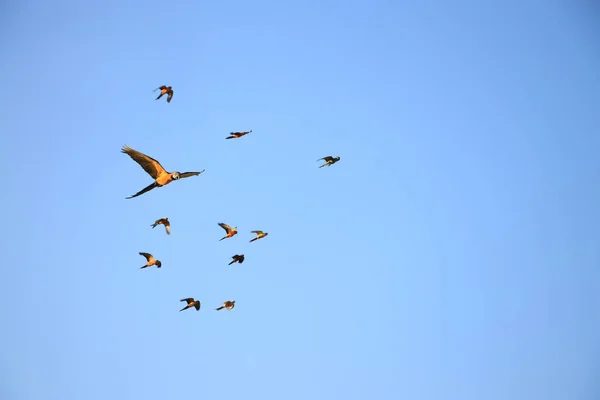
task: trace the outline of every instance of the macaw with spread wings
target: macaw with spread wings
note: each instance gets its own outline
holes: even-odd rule
[[[123,147],[121,152],[127,154],[143,168],[155,181],[151,184],[134,195],[126,198],[129,199],[139,196],[157,187],[165,186],[175,180],[200,175],[204,170],[197,172],[187,172],[181,173],[177,171],[171,172],[166,171],[164,167],[156,160],[144,154],[125,145]]]

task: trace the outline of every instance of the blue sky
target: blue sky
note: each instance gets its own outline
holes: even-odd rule
[[[2,240],[0,398],[9,399],[315,399],[529,400],[596,399],[599,395],[600,181],[598,8],[572,1],[443,2],[439,1],[161,1],[24,1],[4,3],[1,16],[3,96],[0,100],[3,229]],[[157,159],[169,170],[206,172],[126,201],[152,179],[120,150],[124,143]],[[165,83],[175,90],[173,102],[157,101],[152,90]],[[163,262],[163,268],[138,269],[145,261],[137,252],[150,252]],[[178,311],[185,296],[201,299],[202,310]],[[237,226],[240,234],[225,241],[218,221]],[[172,235],[149,225],[167,215],[172,223]],[[319,169],[318,157],[342,156],[335,166]],[[224,140],[231,131],[254,130],[240,140]],[[236,299],[233,311],[214,311],[224,300]],[[269,232],[267,238],[248,244],[256,228]],[[245,264],[226,265],[236,252],[246,254]]]

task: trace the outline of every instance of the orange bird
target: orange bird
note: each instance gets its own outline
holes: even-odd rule
[[[233,256],[232,257],[233,260],[228,264],[230,265],[236,262],[237,262],[240,264],[242,264],[244,262],[245,258],[244,254],[239,255],[237,254]]]
[[[154,92],[157,90],[161,90],[161,92],[159,96],[154,100],[156,100],[160,99],[163,95],[167,94],[168,95],[167,100],[168,103],[170,103],[174,93],[171,86],[168,86],[164,85],[154,90]]]
[[[170,227],[170,223],[167,217],[163,218],[161,218],[155,221],[155,223],[151,225],[153,229],[158,225],[163,224],[165,227],[166,232],[169,236],[171,231]]]
[[[229,137],[226,137],[226,139],[234,139],[239,138],[252,132],[252,130],[248,131],[234,132],[231,132]]]
[[[218,241],[220,241],[227,238],[230,238],[237,234],[237,227],[232,228],[228,225],[224,223],[218,223],[218,225],[224,229],[227,233],[226,236],[225,236]]]
[[[145,170],[155,181],[151,184],[134,195],[128,197],[125,199],[130,199],[141,195],[155,188],[164,186],[176,180],[199,175],[205,171],[195,172],[187,172],[181,173],[177,171],[171,172],[166,171],[164,167],[156,160],[144,154],[125,145],[120,152],[127,154]]]
[[[187,303],[187,305],[185,307],[180,310],[180,312],[192,307],[194,307],[197,311],[201,308],[201,304],[199,300],[195,300],[194,298],[186,298],[179,301],[182,301],[180,302],[186,301]]]
[[[231,301],[227,301],[223,302],[223,305],[215,309],[216,310],[218,311],[224,308],[225,308],[228,310],[230,310],[234,308],[235,304],[235,300]]]
[[[139,254],[145,257],[147,261],[146,265],[142,266],[140,269],[146,268],[154,265],[158,266],[156,267],[160,269],[162,264],[160,260],[156,260],[150,253],[140,252]]]
[[[256,234],[257,236],[253,239],[249,241],[250,243],[259,239],[266,237],[269,234],[262,231],[258,230],[254,231],[251,231],[251,232]]]

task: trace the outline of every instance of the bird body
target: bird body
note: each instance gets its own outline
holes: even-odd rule
[[[127,154],[145,170],[155,181],[151,184],[134,195],[128,197],[125,199],[130,199],[141,195],[157,187],[165,186],[173,181],[192,176],[197,176],[204,172],[204,170],[197,172],[187,172],[181,173],[177,171],[171,172],[166,171],[164,167],[156,160],[144,154],[125,145],[120,152]]]
[[[156,265],[157,268],[161,268],[162,264],[160,260],[156,260],[152,254],[143,252],[139,252],[140,255],[145,257],[147,261],[145,265],[140,268],[141,269],[149,267]]]
[[[223,305],[215,309],[216,310],[218,311],[224,308],[228,310],[230,310],[234,308],[235,304],[235,300],[231,301],[227,301],[223,302]]]
[[[167,94],[167,102],[170,103],[174,93],[171,86],[168,86],[164,85],[154,90],[154,93],[156,90],[160,90],[161,91],[159,95],[155,100],[156,100],[160,99],[163,95]]]
[[[232,132],[231,131],[230,136],[226,137],[226,139],[234,139],[239,138],[252,132],[252,130],[248,131]]]
[[[222,227],[227,233],[226,236],[225,236],[218,241],[220,241],[224,239],[233,237],[234,236],[238,233],[237,231],[237,227],[232,228],[228,225],[224,223],[218,223],[218,225]]]
[[[245,258],[244,254],[239,255],[237,254],[233,256],[232,257],[232,261],[228,264],[230,265],[236,262],[237,262],[240,264],[242,264],[244,262]]]
[[[319,159],[316,161],[324,160],[325,162],[326,163],[322,165],[318,168],[321,168],[325,166],[330,166],[334,164],[340,160],[340,159],[339,155],[338,157],[326,156],[326,157]]]
[[[199,300],[195,300],[194,298],[186,298],[179,301],[183,302],[183,301],[187,302],[187,305],[183,308],[180,311],[180,312],[192,307],[194,307],[196,310],[197,311],[201,308],[201,304]]]
[[[254,231],[251,231],[251,233],[255,233],[257,236],[248,242],[250,242],[250,243],[259,239],[266,237],[268,234],[268,233],[258,230]]]
[[[153,229],[158,225],[162,224],[163,226],[164,224],[166,232],[169,236],[171,231],[170,227],[170,223],[167,217],[163,218],[161,218],[155,221],[155,223],[151,225]]]

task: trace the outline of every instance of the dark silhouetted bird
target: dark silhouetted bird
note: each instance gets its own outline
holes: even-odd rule
[[[252,130],[249,131],[233,132],[230,133],[230,136],[226,137],[226,139],[234,139],[239,138],[252,132]]]
[[[187,305],[185,307],[180,310],[180,312],[192,307],[194,307],[197,311],[201,308],[201,304],[199,300],[195,300],[194,298],[186,298],[179,301],[182,301],[180,302],[186,301],[187,303]]]
[[[244,254],[239,255],[237,254],[233,256],[232,257],[233,260],[228,264],[230,265],[236,262],[237,262],[240,264],[242,264],[244,262],[245,258]]]
[[[318,168],[321,168],[325,166],[330,166],[334,164],[340,160],[340,157],[335,157],[335,158],[331,156],[326,156],[326,157],[316,160],[318,161],[322,160],[326,161],[325,164],[322,165]]]

